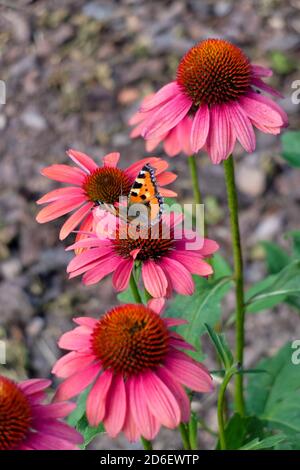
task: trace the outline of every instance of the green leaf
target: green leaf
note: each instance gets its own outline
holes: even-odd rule
[[[67,420],[69,425],[73,427],[76,427],[78,423],[84,415],[85,414],[86,406],[86,402],[90,387],[80,394],[77,400],[77,405],[73,412],[69,415]]]
[[[281,139],[282,145],[282,155],[285,160],[288,161],[291,166],[299,168],[300,166],[300,131],[288,131],[282,135]]]
[[[292,239],[293,249],[293,258],[299,258],[300,260],[300,231],[296,230],[291,231],[287,232],[286,237]]]
[[[280,246],[275,243],[267,241],[264,241],[261,243],[266,253],[266,257],[268,272],[271,274],[275,274],[282,270],[286,265],[290,263],[290,258],[288,254]]]
[[[268,449],[273,448],[283,441],[284,441],[285,437],[283,434],[277,434],[279,435],[270,436],[260,440],[256,438],[243,446],[238,449],[240,450],[257,450]]]
[[[264,309],[270,308],[284,301],[287,297],[291,295],[299,297],[300,295],[300,261],[296,261],[289,264],[277,274],[269,276],[249,289],[245,296],[246,304],[246,312],[255,313]]]
[[[205,326],[212,342],[213,342],[219,357],[224,366],[226,370],[230,369],[233,363],[233,356],[230,350],[226,340],[224,334],[219,334],[214,331],[209,325],[205,323]]]
[[[231,279],[227,277],[213,281],[195,276],[195,293],[191,296],[177,295],[170,304],[166,314],[168,316],[177,317],[187,319],[189,323],[178,328],[178,332],[184,336],[186,340],[195,346],[197,352],[193,354],[198,360],[203,359],[204,356],[201,350],[200,341],[200,337],[206,330],[205,323],[213,327],[220,319],[221,315],[221,306],[220,304],[222,299],[228,291],[232,283]]]
[[[88,445],[97,435],[102,433],[104,432],[104,428],[102,423],[98,424],[100,425],[96,427],[91,427],[88,423],[86,416],[85,414],[80,420],[77,425],[76,428],[82,435],[84,439],[84,443],[80,446],[84,450]]]
[[[225,435],[227,447],[230,450],[235,450],[239,448],[252,440],[257,438],[262,440],[265,436],[264,429],[264,423],[254,416],[243,417],[242,418],[240,414],[236,413],[229,420],[225,429]],[[217,447],[219,449],[219,442]]]
[[[268,373],[250,377],[247,390],[247,409],[249,413],[257,415],[261,420],[265,421],[270,430],[278,429],[285,433],[287,437],[291,434],[300,433],[300,403],[299,399],[300,393],[300,366],[292,363],[292,355],[294,351],[291,346],[290,342],[280,349],[276,356],[261,361],[256,367],[265,369]]]
[[[211,264],[214,272],[213,277],[214,280],[220,279],[227,276],[232,276],[233,272],[230,266],[223,256],[218,252],[216,253],[215,253],[211,260]]]

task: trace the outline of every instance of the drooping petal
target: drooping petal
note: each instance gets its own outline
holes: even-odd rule
[[[116,437],[122,429],[125,421],[127,401],[126,396],[126,391],[125,387],[124,380],[121,374],[116,374],[113,378],[112,382],[108,396],[106,406],[106,411],[104,421],[104,425],[106,430],[111,437]]]
[[[164,137],[163,142],[164,149],[168,156],[172,157],[180,153],[182,146],[178,138],[177,126],[176,126],[168,132],[166,136]]]
[[[148,111],[152,110],[157,107],[160,106],[167,101],[168,101],[177,95],[180,91],[179,87],[176,81],[174,81],[162,87],[162,88],[146,101],[143,102],[140,111],[144,113]]]
[[[172,252],[169,257],[179,262],[185,266],[187,270],[193,274],[196,274],[202,276],[208,276],[212,274],[213,270],[211,266],[200,258],[197,254],[197,252],[192,252],[180,250]]]
[[[130,389],[128,381],[127,380],[125,384],[126,392],[127,403],[126,410],[126,415],[124,424],[123,429],[123,431],[129,442],[134,442],[138,440],[140,436],[140,432],[135,421],[134,416],[132,410],[131,402],[132,398],[130,394]]]
[[[259,78],[253,78],[251,82],[252,86],[254,86],[276,97],[283,98],[283,97],[282,93],[281,93],[274,88],[269,85],[267,85],[264,81]]]
[[[210,110],[210,128],[206,143],[208,152],[210,156],[212,163],[219,164],[223,160],[228,158],[232,151],[234,146],[235,140],[232,130],[231,123],[229,123],[226,113],[221,105],[214,105]]]
[[[61,228],[59,235],[60,240],[64,240],[79,224],[83,219],[91,210],[92,206],[93,208],[93,204],[94,203],[90,202],[85,204],[73,213],[65,222]]]
[[[61,336],[58,342],[59,347],[63,349],[70,350],[78,350],[89,349],[90,345],[90,340],[91,332],[90,328],[84,326],[80,326],[68,331]]]
[[[164,297],[166,294],[168,283],[166,277],[162,268],[153,261],[149,259],[143,263],[142,268],[142,274],[143,280],[145,287],[152,297]]]
[[[55,402],[69,399],[79,394],[91,384],[95,379],[101,370],[98,364],[93,364],[88,366],[84,369],[72,375],[59,385],[54,396],[53,401]]]
[[[164,186],[173,182],[177,179],[177,175],[175,173],[166,171],[157,176],[157,184],[160,186]]]
[[[177,350],[173,350],[165,360],[165,365],[169,372],[175,375],[178,381],[192,390],[203,392],[209,392],[213,390],[212,380],[210,375],[206,368],[201,364],[197,363],[194,361],[184,353]]]
[[[86,410],[88,421],[90,425],[96,427],[103,420],[106,410],[107,395],[108,395],[111,386],[113,375],[112,371],[106,370],[98,377],[89,393],[87,400],[86,406]]]
[[[148,303],[147,301],[147,306],[152,310],[158,314],[161,314],[162,310],[163,311],[165,304],[166,301],[164,297],[160,297],[162,298],[155,298],[149,299]]]
[[[164,257],[159,263],[161,267],[165,273],[167,272],[172,284],[174,290],[180,294],[185,295],[192,295],[194,291],[194,282],[190,273],[182,264],[175,260],[167,257]]]
[[[35,394],[46,389],[47,388],[51,385],[51,381],[47,379],[30,379],[22,381],[19,385],[19,386],[22,390],[22,391],[26,392],[26,395],[30,395]]]
[[[84,203],[85,203],[85,198],[81,195],[80,195],[64,200],[58,200],[53,202],[49,204],[45,207],[38,213],[36,217],[36,221],[40,223],[45,223],[60,217],[76,209]]]
[[[192,101],[183,94],[179,92],[179,94],[169,101],[168,101],[157,110],[150,119],[146,122],[144,130],[142,132],[142,136],[147,139],[150,138],[154,138],[160,136],[174,127],[185,117],[192,105]]]
[[[91,354],[87,353],[80,353],[77,351],[72,351],[59,359],[55,364],[52,370],[52,373],[59,377],[64,378],[68,377],[78,371],[85,368],[86,366],[90,364],[95,360],[95,356]]]
[[[191,131],[191,143],[192,151],[196,153],[205,145],[209,131],[210,117],[209,109],[207,105],[203,103],[199,108],[194,116]]]
[[[142,377],[137,375],[130,378],[128,381],[130,396],[130,404],[134,420],[142,436],[147,439],[152,440],[157,434],[159,430],[160,426],[159,422],[150,411],[148,405],[146,397],[144,393],[143,385],[143,381]]]
[[[252,153],[255,149],[255,144],[256,142],[255,135],[252,124],[241,106],[237,103],[232,103],[225,107],[228,117],[228,118],[232,125],[232,127],[236,137],[247,152]]]
[[[191,140],[192,118],[188,115],[187,115],[177,124],[176,128],[177,132],[177,137],[180,144],[184,153],[187,155],[191,155],[192,153]]]
[[[259,77],[271,77],[273,73],[271,69],[263,66],[257,65],[253,65],[251,66],[252,72],[253,74]]]
[[[189,421],[190,417],[190,407],[191,409],[190,401],[185,391],[181,385],[176,381],[173,375],[169,373],[165,367],[159,367],[156,372],[158,376],[172,393],[176,399],[176,400],[179,405],[181,413],[181,417],[180,421],[185,423]]]
[[[179,405],[174,395],[161,379],[152,371],[149,370],[142,375],[142,385],[144,394],[147,400],[147,404],[151,413],[164,425],[172,429],[178,426],[181,416]]]
[[[45,405],[46,404],[38,405],[32,405],[32,409],[35,420],[43,421],[44,419],[63,418],[71,413],[76,407],[76,403],[66,402],[56,402],[58,403],[53,403]]]
[[[98,282],[106,276],[114,271],[118,266],[120,262],[120,257],[115,255],[106,257],[98,266],[93,268],[84,274],[82,279],[85,285],[91,285]]]
[[[285,126],[287,122],[287,117],[283,110],[270,99],[262,95],[249,92],[247,96],[240,97],[240,104],[247,115],[250,119],[264,126],[269,127],[276,127],[274,128]]]
[[[129,282],[134,263],[134,258],[129,258],[131,259],[125,259],[120,262],[115,271],[112,278],[112,282],[114,287],[117,291],[122,291],[126,289],[127,289]]]

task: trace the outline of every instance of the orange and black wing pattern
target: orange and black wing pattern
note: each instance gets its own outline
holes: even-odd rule
[[[146,164],[140,171],[138,175],[133,184],[128,197],[128,205],[130,206],[134,204],[144,204],[149,210],[149,215],[151,224],[155,223],[160,219],[162,212],[163,200],[162,196],[158,193],[155,175],[155,170],[150,164]]]

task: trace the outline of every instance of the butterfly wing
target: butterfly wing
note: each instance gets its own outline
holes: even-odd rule
[[[148,216],[152,225],[160,219],[162,213],[163,199],[157,190],[157,186],[155,174],[155,169],[151,165],[147,164],[140,170],[138,175],[133,184],[128,197],[128,206],[135,204],[144,204],[148,209]]]

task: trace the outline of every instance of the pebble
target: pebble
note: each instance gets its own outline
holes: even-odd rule
[[[22,269],[21,261],[17,258],[11,258],[1,263],[1,272],[3,276],[6,280],[12,280],[17,277],[20,273]]]
[[[45,118],[36,110],[32,108],[27,108],[21,115],[21,119],[25,126],[35,130],[38,131],[42,131],[46,129],[47,129],[47,122]]]
[[[257,167],[251,167],[248,165],[243,165],[238,167],[236,174],[236,179],[237,185],[240,191],[249,196],[254,197],[261,195],[264,191],[266,186],[266,176],[264,172],[261,168]]]

